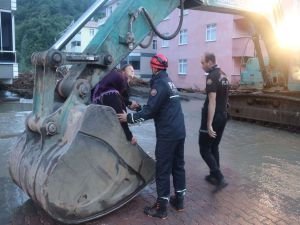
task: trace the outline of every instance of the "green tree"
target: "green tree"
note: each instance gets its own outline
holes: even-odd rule
[[[19,65],[19,70],[24,72],[32,69],[30,60],[32,53],[38,51],[43,51],[51,47],[55,42],[55,40],[61,32],[65,30],[72,21],[77,19],[91,4],[94,0],[47,0],[49,1],[41,0],[18,0],[18,9],[15,16],[16,30],[16,47]]]

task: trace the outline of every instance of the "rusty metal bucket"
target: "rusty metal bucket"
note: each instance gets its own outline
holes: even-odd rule
[[[131,145],[127,140],[113,109],[105,106],[93,105],[86,106],[81,104],[74,107],[67,117],[61,133],[53,136],[48,136],[26,130],[13,148],[9,162],[10,172],[15,183],[22,189],[52,217],[64,223],[75,224],[90,220],[104,215],[122,206],[138,194],[147,184],[153,180],[155,172],[155,161],[151,158],[137,145]]]

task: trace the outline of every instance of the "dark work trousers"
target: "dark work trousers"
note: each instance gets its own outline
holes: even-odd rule
[[[227,116],[228,117],[226,112],[215,112],[215,116],[214,117],[212,126],[217,135],[215,139],[209,136],[207,132],[203,132],[203,131],[207,131],[207,110],[202,110],[201,126],[200,128],[199,137],[199,141],[200,153],[203,159],[206,163],[210,170],[210,174],[214,176],[219,180],[223,178],[223,176],[220,170],[219,148],[219,144],[221,140],[226,124],[227,120]]]
[[[172,173],[173,179],[173,183],[175,191],[180,191],[186,188],[185,174],[184,163],[185,165],[184,158],[184,146],[185,138],[180,140],[170,141],[161,140],[157,140],[156,145],[155,153],[156,161],[156,178],[157,194],[158,198],[168,198],[170,194],[170,176]]]

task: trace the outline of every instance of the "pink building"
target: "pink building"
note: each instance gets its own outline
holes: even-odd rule
[[[172,79],[178,88],[189,88],[201,90],[205,89],[205,75],[201,67],[200,60],[204,52],[211,52],[215,53],[217,59],[217,63],[228,76],[232,84],[238,84],[240,77],[240,71],[243,70],[245,63],[249,57],[253,57],[255,53],[253,43],[251,37],[251,27],[243,17],[227,14],[188,10],[184,10],[184,22],[180,34],[172,40],[166,41],[158,39],[158,44],[157,51],[166,55],[169,60],[169,73]],[[165,19],[158,27],[161,33],[167,34],[172,34],[176,29],[179,23],[180,11],[176,10]]]

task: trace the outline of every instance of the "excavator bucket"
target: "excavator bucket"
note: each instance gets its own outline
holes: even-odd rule
[[[13,149],[9,163],[11,176],[17,185],[22,189],[52,217],[64,223],[75,224],[90,220],[104,215],[120,207],[136,196],[147,184],[153,180],[155,172],[155,161],[151,158],[137,145],[133,145],[127,141],[114,110],[109,107],[97,105],[87,105],[79,104],[71,108],[65,119],[65,127],[60,134],[51,136],[37,133],[27,129],[19,139]]]

